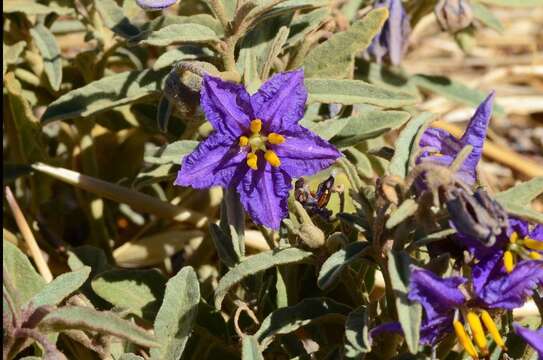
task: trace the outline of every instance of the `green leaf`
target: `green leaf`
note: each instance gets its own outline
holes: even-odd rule
[[[335,319],[342,319],[352,310],[347,306],[327,298],[306,298],[296,305],[276,310],[267,316],[262,323],[259,329],[254,335],[258,340],[262,351],[268,347],[276,336],[293,332],[302,327],[314,321],[328,318]]]
[[[417,140],[419,136],[426,128],[430,122],[434,120],[436,116],[434,114],[425,112],[427,113],[422,113],[414,117],[403,130],[396,141],[394,155],[389,164],[388,171],[391,175],[395,175],[404,178],[409,171],[410,161],[413,151],[418,148],[418,144]]]
[[[66,306],[57,309],[46,315],[40,323],[39,327],[44,330],[62,331],[72,329],[86,331],[95,331],[103,335],[106,334],[125,339],[135,344],[147,347],[155,347],[159,345],[155,337],[148,332],[129,321],[122,319],[112,312],[100,311],[95,310],[89,307],[73,306]]]
[[[543,223],[543,215],[541,212],[537,211],[530,207],[531,202],[538,196],[543,193],[543,177],[536,177],[509,189],[501,192],[496,195],[495,198],[510,214],[523,218],[529,221],[533,221],[539,223]]]
[[[115,33],[123,38],[128,39],[139,35],[140,31],[139,28],[132,24],[124,14],[123,9],[113,0],[95,0],[95,5],[97,10],[104,20],[104,24]]]
[[[5,280],[9,278],[10,285],[16,292],[16,294],[10,294],[18,306],[20,307],[27,303],[33,296],[37,294],[45,287],[46,283],[44,279],[38,274],[26,256],[13,244],[5,240],[3,242],[3,268]]]
[[[233,244],[231,239],[218,225],[214,224],[210,224],[210,235],[212,239],[216,249],[219,257],[222,262],[229,267],[233,267],[237,263],[239,259],[238,255],[234,249]]]
[[[406,93],[384,88],[359,80],[344,80],[322,79],[305,79],[305,84],[309,94],[309,103],[319,102],[320,103],[349,105],[358,104],[367,104],[390,108],[412,105],[417,102],[417,98],[412,95]]]
[[[173,108],[173,104],[168,99],[165,95],[162,95],[158,104],[157,109],[157,126],[162,132],[167,133],[168,129],[169,122],[172,112]]]
[[[364,356],[362,355],[371,351],[371,340],[369,336],[368,321],[368,311],[366,306],[362,305],[350,313],[347,318],[345,325],[345,334],[344,353],[346,358],[359,359]]]
[[[345,154],[352,164],[355,165],[358,175],[362,177],[369,178],[373,177],[374,173],[371,161],[369,157],[366,153],[361,151],[354,147],[349,147],[343,150]]]
[[[323,139],[328,140],[339,133],[350,121],[350,118],[335,118],[327,120],[321,121],[313,121],[305,117],[299,124],[304,127],[310,130],[316,134]]]
[[[42,122],[46,123],[51,121],[77,118],[90,116],[115,107],[135,102],[145,97],[162,91],[163,87],[163,83],[168,71],[166,69],[156,72],[151,70],[133,71],[125,72],[106,77],[88,84],[80,88],[70,91],[51,103],[41,118]]]
[[[58,91],[62,81],[62,61],[60,49],[53,34],[42,23],[38,23],[35,27],[30,29],[30,32],[35,43],[42,56],[44,63],[44,69],[50,84],[53,90]]]
[[[151,349],[151,356],[153,359],[170,360],[176,360],[180,359],[190,334],[198,312],[198,305],[200,301],[200,290],[197,276],[192,267],[186,266],[179,271],[176,275],[167,282],[164,299],[154,323],[155,334],[159,339],[160,343],[160,347]]]
[[[391,229],[399,224],[409,217],[414,215],[418,209],[418,204],[416,200],[412,199],[407,199],[395,210],[391,214],[389,218],[386,223],[386,228]]]
[[[152,33],[149,37],[141,42],[141,44],[145,44],[157,46],[167,46],[176,43],[211,43],[219,40],[215,32],[210,28],[203,25],[187,23],[188,24],[172,24]]]
[[[291,248],[276,249],[249,256],[239,263],[221,278],[215,292],[215,308],[220,309],[223,300],[230,288],[246,277],[276,266],[281,265],[300,262],[310,257],[312,253],[291,247]]]
[[[30,301],[35,308],[45,305],[50,305],[54,306],[58,304],[81,287],[89,277],[91,270],[87,265],[77,270],[62,274],[57,277],[51,282],[46,285],[43,289],[30,300]]]
[[[290,36],[287,40],[285,46],[290,47],[295,45],[299,42],[303,40],[307,34],[314,30],[322,25],[322,24],[330,14],[330,9],[327,7],[321,8],[296,16],[290,25]]]
[[[334,145],[341,148],[352,146],[360,143],[365,140],[377,137],[391,130],[402,126],[411,116],[408,112],[396,111],[368,111],[355,116],[350,117],[346,126],[335,136],[330,140]]]
[[[26,41],[20,41],[12,45],[7,45],[3,42],[3,52],[4,56],[3,67],[3,76],[6,74],[7,66],[11,64],[15,64],[18,60],[21,54],[26,46]]]
[[[180,165],[185,155],[190,153],[198,146],[199,142],[192,140],[179,140],[166,145],[159,155],[145,157],[144,160],[145,162],[153,164],[176,164]]]
[[[101,273],[92,280],[92,288],[97,295],[106,300],[113,305],[145,319],[153,321],[160,306],[160,301],[164,294],[166,279],[156,270],[150,269],[148,270],[112,270]]]
[[[438,94],[455,101],[469,105],[475,108],[489,95],[485,93],[471,88],[465,85],[443,76],[426,75],[422,74],[418,74],[411,77],[410,80],[416,85],[428,91]],[[493,111],[496,116],[504,116],[505,112],[503,108],[495,102],[494,104]]]
[[[205,49],[201,49],[191,45],[181,46],[181,47],[169,50],[160,55],[153,65],[153,70],[157,71],[158,70],[171,66],[177,62],[185,60],[195,60],[204,57],[213,55]]]
[[[59,6],[52,2],[48,5],[44,5],[39,3],[34,0],[3,0],[3,13],[13,13],[18,12],[23,13],[28,16],[43,15],[47,15],[51,13],[55,13],[59,15],[65,15],[73,12],[73,9],[67,7],[63,7]]]
[[[245,335],[242,339],[242,360],[264,360],[263,356],[259,349],[259,345],[257,340],[255,336]]]
[[[124,353],[126,354],[122,354],[118,359],[119,360],[144,360],[144,358],[138,355],[131,353]]]
[[[381,8],[370,11],[364,18],[354,22],[347,31],[334,34],[331,38],[319,45],[309,53],[304,62],[305,76],[308,78],[314,77],[327,78],[345,78],[353,68],[354,55],[362,51],[368,47],[374,37],[380,30],[388,16],[388,12],[385,8]]]
[[[484,24],[489,27],[499,32],[499,33],[503,33],[504,29],[502,24],[500,20],[493,14],[491,10],[484,5],[477,1],[472,1],[471,5],[474,17],[479,20]]]
[[[317,283],[319,287],[324,290],[333,285],[345,267],[364,256],[366,250],[367,250],[369,243],[357,241],[347,245],[345,248],[333,253],[323,264],[319,272]]]
[[[410,259],[406,252],[397,252],[399,253],[388,252],[388,270],[395,297],[395,302],[399,321],[403,331],[406,343],[410,353],[415,354],[418,352],[420,335],[420,328],[422,316],[422,307],[420,303],[416,302],[411,302],[408,298],[410,271]]]
[[[242,259],[245,255],[245,245],[244,241],[245,227],[245,212],[241,203],[240,198],[238,193],[229,189],[225,189],[220,211],[220,226],[223,232],[228,235],[232,244],[232,247],[236,254],[236,259]]]

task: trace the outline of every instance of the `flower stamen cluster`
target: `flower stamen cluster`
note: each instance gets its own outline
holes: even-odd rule
[[[250,130],[252,134],[249,137],[244,135],[239,138],[239,147],[245,147],[250,146],[250,151],[247,155],[246,164],[253,170],[258,170],[258,158],[257,151],[261,151],[264,152],[264,159],[274,167],[279,167],[281,163],[280,159],[274,151],[266,149],[266,143],[273,145],[278,145],[284,143],[286,139],[282,135],[272,132],[267,135],[268,136],[261,134],[262,128],[262,120],[258,119],[253,119],[250,124]]]
[[[467,312],[465,317],[471,331],[471,338],[467,333],[463,324],[458,319],[454,319],[453,324],[454,329],[459,342],[470,356],[474,359],[478,359],[479,352],[484,356],[488,356],[488,345],[485,332],[483,328],[483,324],[487,331],[498,346],[506,351],[505,341],[503,340],[495,323],[489,313],[485,310],[481,310],[480,317],[475,311],[471,310]],[[474,344],[474,341],[480,351],[478,352]]]
[[[517,257],[520,257],[524,259],[539,260],[543,259],[543,255],[539,252],[543,251],[543,242],[533,239],[528,236],[521,240],[519,240],[519,236],[517,232],[513,232],[510,237],[507,249],[504,253],[503,260],[505,269],[509,274],[513,271],[517,262]]]

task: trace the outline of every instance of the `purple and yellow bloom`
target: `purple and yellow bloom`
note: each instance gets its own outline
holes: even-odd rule
[[[374,4],[374,8],[386,7],[389,11],[389,17],[378,35],[373,40],[367,50],[367,55],[375,59],[377,63],[382,63],[386,57],[392,65],[399,65],[406,50],[408,45],[408,40],[411,30],[409,18],[404,8],[401,0],[377,0]]]
[[[514,323],[513,325],[515,332],[525,340],[527,344],[534,348],[538,354],[538,359],[543,360],[543,326],[537,330],[533,330],[526,328]]]
[[[256,223],[278,229],[283,218],[288,215],[287,200],[293,178],[312,175],[332,165],[341,153],[330,144],[297,123],[303,117],[307,94],[304,84],[303,70],[288,72],[275,74],[254,95],[249,95],[242,85],[226,81],[208,75],[204,76],[201,93],[201,106],[214,131],[208,138],[201,142],[194,152],[185,157],[174,184],[182,186],[190,186],[194,188],[208,188],[212,186],[220,186],[237,190],[244,208]]]
[[[466,278],[457,276],[446,278],[442,278],[427,270],[413,267],[411,274],[411,282],[408,296],[411,301],[417,301],[423,306],[424,314],[421,326],[421,343],[431,345],[440,341],[446,334],[455,332],[461,344],[472,358],[478,358],[478,352],[473,342],[465,330],[464,325],[460,320],[461,313],[464,321],[469,325],[474,342],[481,353],[488,354],[488,347],[483,326],[499,347],[505,348],[505,344],[488,310],[503,309],[512,309],[522,306],[535,288],[543,284],[543,261],[527,261],[520,263],[511,273],[507,273],[502,262],[496,261],[493,267],[486,266],[491,263],[487,262],[483,268],[473,267],[470,283]],[[464,291],[459,288],[462,284]]]
[[[470,145],[473,147],[471,152],[465,160],[457,174],[458,178],[468,185],[472,185],[476,182],[477,176],[476,169],[482,155],[484,143],[489,122],[491,117],[495,92],[491,92],[485,100],[481,103],[472,117],[463,136],[459,140],[448,132],[442,129],[436,128],[430,128],[425,131],[422,136],[419,145],[425,150],[418,159],[418,163],[429,161],[440,165],[449,166],[464,147]]]
[[[173,5],[178,1],[176,0],[135,0],[138,5],[138,6],[146,10],[151,11],[156,11],[164,9],[169,7]]]

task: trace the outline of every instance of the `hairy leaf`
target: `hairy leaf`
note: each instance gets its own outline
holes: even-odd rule
[[[44,63],[44,69],[50,84],[53,90],[58,91],[62,81],[62,61],[60,49],[52,32],[42,24],[38,23],[34,28],[30,29],[30,32],[34,41],[42,56]]]
[[[255,336],[247,335],[242,338],[242,360],[264,360],[263,356],[259,349],[259,345],[257,340]]]
[[[409,217],[415,214],[418,208],[418,204],[416,200],[412,199],[407,199],[396,209],[392,212],[389,218],[386,223],[386,228],[391,229],[399,224]]]
[[[139,28],[132,24],[124,14],[123,9],[113,0],[95,0],[95,4],[96,8],[104,20],[105,25],[118,35],[126,39],[137,36],[140,34]]]
[[[157,46],[165,46],[176,43],[211,43],[219,40],[215,32],[211,29],[203,25],[187,23],[188,24],[175,24],[169,25],[153,33],[146,39],[141,42],[145,44]]]
[[[354,359],[358,359],[371,350],[371,342],[369,337],[368,312],[366,305],[362,305],[350,313],[347,318],[345,325],[345,336],[344,353],[347,358]]]
[[[542,213],[531,208],[531,202],[538,196],[543,193],[543,177],[537,177],[497,194],[495,198],[510,214],[532,221],[539,223],[543,223],[543,215]]]
[[[352,263],[354,261],[362,257],[368,248],[369,243],[357,241],[346,246],[345,248],[338,251],[331,255],[324,263],[319,272],[317,283],[319,287],[324,290],[333,285],[345,267]]]
[[[78,290],[85,282],[89,276],[91,271],[91,267],[85,266],[80,269],[62,274],[55,278],[52,282],[48,283],[45,287],[30,300],[33,306],[36,307],[47,305],[57,305],[71,294]]]
[[[183,268],[172,278],[167,282],[164,300],[156,317],[154,324],[155,333],[160,342],[160,347],[151,349],[151,357],[154,359],[169,360],[177,360],[181,357],[187,341],[189,337],[198,312],[198,305],[200,301],[200,290],[197,276],[192,267],[188,266]]]
[[[285,248],[272,250],[247,257],[233,268],[225,275],[220,280],[215,292],[215,308],[220,309],[223,300],[231,287],[238,283],[246,277],[267,269],[280,265],[300,262],[310,257],[313,254],[296,248]]]

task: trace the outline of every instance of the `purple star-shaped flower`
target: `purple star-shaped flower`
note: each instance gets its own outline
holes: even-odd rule
[[[429,161],[445,166],[449,166],[464,147],[470,144],[473,148],[471,152],[462,165],[457,175],[462,180],[469,185],[473,185],[477,179],[476,169],[482,155],[484,143],[489,122],[492,114],[493,102],[495,96],[495,92],[491,92],[487,98],[480,104],[470,121],[464,134],[459,140],[444,129],[430,128],[426,130],[422,136],[419,144],[421,148],[427,148],[433,151],[424,151],[418,159],[418,163]]]
[[[242,204],[255,222],[278,230],[282,219],[288,215],[287,200],[292,178],[311,175],[332,165],[341,153],[330,144],[310,131],[298,125],[298,121],[303,117],[307,94],[304,84],[303,70],[275,74],[253,95],[249,95],[242,85],[224,81],[218,78],[206,75],[203,80],[201,94],[201,107],[215,131],[196,148],[194,152],[185,157],[174,184],[182,186],[190,186],[194,188],[208,188],[212,186],[220,186],[237,190]]]
[[[538,354],[538,359],[543,360],[543,327],[537,330],[533,330],[523,327],[518,324],[514,323],[513,325],[515,332],[525,340],[529,345],[535,349]]]
[[[411,30],[409,18],[404,8],[401,0],[379,0],[374,3],[374,8],[386,7],[389,11],[389,17],[378,35],[373,39],[366,53],[380,64],[387,55],[391,64],[395,65],[399,65],[407,48],[408,40]]]

